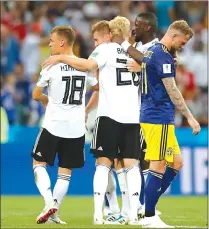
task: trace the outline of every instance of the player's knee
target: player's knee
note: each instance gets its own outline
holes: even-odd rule
[[[150,165],[149,169],[160,173],[164,173],[165,171],[166,165],[166,161],[164,160],[160,161],[150,161]]]
[[[181,169],[183,166],[183,160],[180,160],[174,163],[174,169],[178,170],[182,170]]]
[[[38,160],[33,159],[33,167],[38,165],[42,165],[46,166],[46,162],[36,161]]]
[[[173,164],[174,169],[180,170],[183,166],[183,157],[180,155],[176,155],[174,158],[174,166]]]
[[[114,163],[113,162],[111,159],[104,157],[100,157],[98,158],[97,159],[97,165],[104,165],[110,167],[112,167],[110,166]]]
[[[123,159],[125,169],[126,168],[127,168],[131,166],[138,166],[138,162],[139,163],[137,159]]]
[[[58,174],[60,174],[71,175],[72,173],[72,169],[59,167],[58,170]]]

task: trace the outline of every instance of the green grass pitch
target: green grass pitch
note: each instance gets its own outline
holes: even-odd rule
[[[47,224],[37,225],[35,220],[43,208],[44,202],[40,196],[2,196],[1,201],[1,228],[122,228],[141,228],[138,226],[113,226],[107,225],[95,226],[92,224],[93,212],[93,197],[79,197],[69,196],[65,198],[59,214],[60,218],[68,223],[67,225]],[[163,197],[158,204],[158,208],[162,213],[161,218],[168,224],[176,226],[176,228],[207,228],[207,197]]]

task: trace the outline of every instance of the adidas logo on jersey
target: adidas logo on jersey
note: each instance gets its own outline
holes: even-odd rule
[[[36,154],[41,157],[42,157],[42,156],[41,152],[37,152]]]
[[[103,149],[101,145],[98,149],[97,147],[97,150],[103,151]]]

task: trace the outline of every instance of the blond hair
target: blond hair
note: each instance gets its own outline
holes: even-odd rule
[[[176,20],[178,21],[174,21],[169,27],[169,31],[171,28],[171,30],[175,30],[179,31],[185,35],[189,35],[190,39],[194,34],[194,32],[193,31],[185,20]]]
[[[110,33],[109,22],[105,20],[103,20],[98,22],[92,26],[92,34],[93,34],[97,31],[101,32],[99,31]]]
[[[66,38],[68,44],[71,45],[73,44],[76,38],[76,36],[75,32],[72,28],[72,27],[65,25],[61,26],[57,26],[55,27],[51,30],[51,34],[55,33],[59,36],[61,36],[65,38]]]
[[[112,19],[109,23],[110,30],[113,36],[116,35],[128,36],[130,31],[130,22],[126,17],[119,16],[115,17],[113,20]]]

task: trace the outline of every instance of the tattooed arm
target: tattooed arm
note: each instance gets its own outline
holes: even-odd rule
[[[168,77],[170,78],[163,78],[162,80],[168,94],[171,100],[179,111],[187,118],[191,116],[193,117],[191,113],[187,107],[185,103],[184,99],[181,93],[177,87],[175,81],[173,77]]]
[[[178,89],[176,85],[175,81],[173,77],[168,77],[170,78],[163,78],[162,80],[168,94],[171,100],[179,111],[187,118],[189,124],[193,130],[193,134],[196,134],[200,132],[200,126],[198,122],[195,119],[188,108],[181,93]]]

